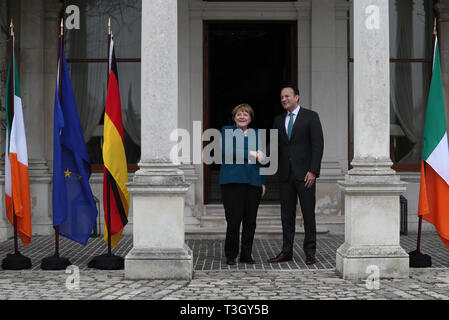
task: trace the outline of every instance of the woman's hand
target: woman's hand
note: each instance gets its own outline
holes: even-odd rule
[[[262,193],[261,198],[263,198],[266,192],[266,186],[264,185],[262,185]]]
[[[263,163],[262,162],[265,158],[265,154],[260,150],[258,150],[257,149],[256,158],[259,163]]]

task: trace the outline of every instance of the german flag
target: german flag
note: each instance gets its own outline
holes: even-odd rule
[[[108,243],[108,234],[107,230],[108,224],[108,212],[110,212],[111,218],[111,243],[112,247],[116,247],[120,239],[124,226],[128,223],[129,199],[129,194],[126,185],[128,178],[127,165],[124,144],[123,124],[122,120],[120,95],[119,88],[117,66],[115,55],[113,38],[111,37],[109,55],[109,65],[110,67],[104,121],[104,134],[103,153],[104,169],[103,198],[105,219],[104,238],[105,242]]]

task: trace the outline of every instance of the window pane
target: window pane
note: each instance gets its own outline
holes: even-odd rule
[[[81,125],[83,130],[84,136],[86,142],[90,140],[92,136],[98,134],[95,130],[97,125],[102,123],[102,119],[106,100],[107,80],[107,67],[106,63],[69,63],[70,74],[75,97],[79,113]]]
[[[419,162],[422,148],[423,130],[427,100],[431,77],[431,63],[390,63],[390,155],[393,162],[403,164],[415,164]],[[353,63],[350,63],[350,130],[350,162],[353,158],[353,135],[354,137],[353,125],[354,101],[353,96],[354,92],[353,87]]]
[[[65,5],[77,5],[80,10],[80,29],[65,30],[65,50],[67,59],[104,59],[108,57],[107,46],[107,23],[110,16],[113,34],[116,58],[140,58],[141,20],[141,0],[73,0],[65,1]],[[75,97],[79,111],[82,128],[92,164],[103,164],[101,150],[103,135],[103,125],[107,86],[107,63],[98,63],[74,62],[69,64]],[[134,62],[118,62],[118,69],[124,131],[125,150],[128,164],[137,164],[140,157],[140,63]]]
[[[124,129],[125,149],[128,164],[136,164],[140,161],[141,128],[141,104],[140,100],[141,96],[140,85],[141,63],[118,63],[118,74],[122,111],[122,117]]]
[[[107,58],[107,28],[108,18],[110,17],[115,46],[116,57],[125,58],[140,58],[141,29],[141,0],[72,0],[65,1],[65,5],[77,5],[80,9],[80,29],[65,30],[65,49],[67,58],[82,59],[92,59]]]
[[[390,119],[391,153],[392,161],[396,163],[402,163],[407,164],[419,162],[421,154],[424,123],[428,92],[431,78],[431,63],[390,63]]]
[[[72,83],[85,139],[92,164],[101,164],[102,160],[101,147],[103,132],[104,111],[106,99],[107,68],[105,63],[69,63],[71,75]],[[125,150],[128,163],[133,164],[137,163],[140,157],[140,63],[118,63],[118,73],[122,110],[122,116],[125,134]]]
[[[428,58],[432,58],[432,40],[433,22],[434,14],[433,12],[434,0],[389,0],[390,36],[390,57],[397,59],[419,58],[421,59]]]
[[[428,91],[430,84],[431,70],[432,64],[428,62],[390,62],[390,151],[392,162],[402,164],[419,164],[422,144],[422,135]],[[430,0],[393,0],[389,1],[390,9],[390,59],[425,59],[432,60],[433,49],[432,36],[434,15],[433,11],[434,1]],[[352,160],[353,154],[353,63],[350,63],[350,88],[349,93],[351,119],[350,126],[350,161]],[[352,56],[353,22],[352,7],[350,13],[350,43]]]

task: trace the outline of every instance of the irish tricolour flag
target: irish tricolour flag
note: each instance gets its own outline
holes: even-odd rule
[[[20,89],[18,70],[14,56],[12,59],[12,67],[10,61],[7,80],[6,101],[6,140],[5,163],[5,190],[6,212],[7,217],[11,224],[14,225],[14,212],[16,216],[17,228],[17,232],[24,245],[29,245],[31,238],[31,220],[30,199],[27,150]]]
[[[441,239],[449,250],[449,155],[447,135],[445,115],[445,109],[438,43],[436,39],[435,48],[433,71],[427,106],[424,130],[424,136],[421,167],[421,180],[419,200],[418,213],[423,219],[434,225]]]

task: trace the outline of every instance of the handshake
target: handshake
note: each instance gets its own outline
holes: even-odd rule
[[[258,151],[251,151],[249,152],[251,157],[257,159],[255,160],[259,162],[260,163],[262,163],[265,158],[265,154],[260,150],[256,150]]]

